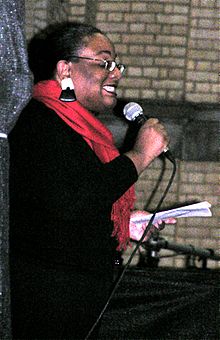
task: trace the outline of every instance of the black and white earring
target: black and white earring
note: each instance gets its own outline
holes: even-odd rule
[[[60,95],[59,100],[66,102],[72,102],[76,101],[76,97],[74,89],[74,86],[71,78],[69,77],[70,78],[66,78],[61,81],[61,85],[62,91]]]

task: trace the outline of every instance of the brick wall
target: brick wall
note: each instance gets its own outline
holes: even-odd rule
[[[218,103],[219,99],[218,74],[219,60],[219,31],[218,20],[219,4],[217,0],[154,0],[150,1],[124,0],[89,1],[83,0],[56,0],[52,2],[48,0],[26,0],[26,22],[28,39],[39,29],[43,27],[49,22],[56,21],[64,19],[91,22],[108,34],[114,43],[121,59],[128,67],[126,76],[121,83],[120,97],[131,98],[166,100],[178,100],[194,102]]]
[[[217,20],[219,9],[219,4],[217,0],[156,0],[149,1],[125,0],[88,1],[84,0],[57,0],[52,2],[48,0],[26,0],[26,30],[28,39],[37,31],[50,22],[65,19],[91,23],[105,31],[114,43],[122,62],[127,63],[127,73],[121,84],[119,97],[127,99],[184,102],[216,104],[219,100],[218,73],[219,62],[218,58],[219,34]],[[220,252],[219,231],[219,196],[220,192],[219,181],[220,166],[219,162],[189,162],[178,160],[177,173],[173,184],[164,202],[164,208],[187,203],[206,200],[212,204],[213,218],[191,218],[179,219],[176,226],[167,226],[159,235],[170,241],[182,244],[191,244],[196,247],[211,248]],[[161,160],[157,160],[143,173],[136,186],[137,201],[136,208],[141,209],[145,208],[154,209],[161,196],[170,175],[172,165],[168,164],[162,182],[154,195],[152,195],[162,168]],[[185,256],[165,257],[160,261],[160,265],[177,266],[181,267],[185,265]],[[209,261],[209,267],[215,267],[219,264],[214,261]],[[161,250],[162,256],[170,255],[169,250]],[[129,251],[124,254],[125,259]]]
[[[98,1],[98,7],[96,25],[107,32],[116,45],[119,54],[124,63],[128,64],[127,77],[122,81],[121,90],[121,96],[127,98],[143,98],[173,100],[185,100],[195,102],[218,102],[218,68],[219,64],[218,55],[219,38],[218,19],[218,9],[217,1],[182,0],[144,1]]]
[[[51,0],[25,0],[25,11],[26,31],[26,35],[27,41],[36,33],[48,25],[54,22],[58,22],[62,21],[67,20],[70,13],[71,6],[70,2],[63,1],[57,0],[49,1]],[[77,17],[80,19],[80,16]],[[77,1],[80,2],[80,0]]]

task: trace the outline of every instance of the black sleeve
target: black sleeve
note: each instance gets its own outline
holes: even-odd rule
[[[32,200],[32,205],[41,203],[42,209],[47,209],[47,213],[60,218],[70,219],[74,216],[79,216],[86,213],[88,218],[88,214],[96,213],[106,211],[137,179],[137,172],[133,163],[128,157],[121,155],[109,163],[103,164],[98,158],[82,137],[65,124],[53,111],[48,109],[43,104],[31,105],[21,115],[16,126],[10,135],[11,155],[11,173],[16,172],[13,177],[17,188],[17,194],[20,195],[21,202],[24,200]]]

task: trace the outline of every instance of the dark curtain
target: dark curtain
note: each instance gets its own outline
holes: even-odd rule
[[[8,189],[9,149],[7,138],[8,133],[14,125],[18,116],[22,109],[26,105],[31,93],[31,86],[32,82],[28,67],[26,52],[26,47],[24,35],[24,0],[0,0],[1,15],[0,16],[0,110],[0,255],[0,317],[0,339],[10,339],[10,293],[9,280],[8,257],[8,239],[9,225],[8,221],[9,207]]]
[[[142,270],[138,269],[128,270],[119,286],[113,299],[104,315],[101,330],[100,339],[135,340],[145,339],[150,340],[178,340],[216,340],[220,339],[219,326],[219,284],[220,272],[217,270],[192,270],[160,268],[150,269],[151,268]]]

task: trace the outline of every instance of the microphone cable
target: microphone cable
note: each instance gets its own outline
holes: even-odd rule
[[[137,243],[128,260],[123,269],[121,273],[116,280],[114,284],[114,286],[110,294],[106,303],[105,304],[98,317],[84,339],[84,340],[88,340],[93,331],[100,321],[106,310],[116,291],[125,273],[133,258],[143,241],[148,232],[152,230],[154,228],[153,223],[156,214],[159,210],[171,186],[176,173],[176,162],[174,157],[167,157],[169,160],[173,165],[173,167],[171,175],[166,188],[161,198],[146,227],[140,239]],[[161,156],[165,158],[164,154]]]

